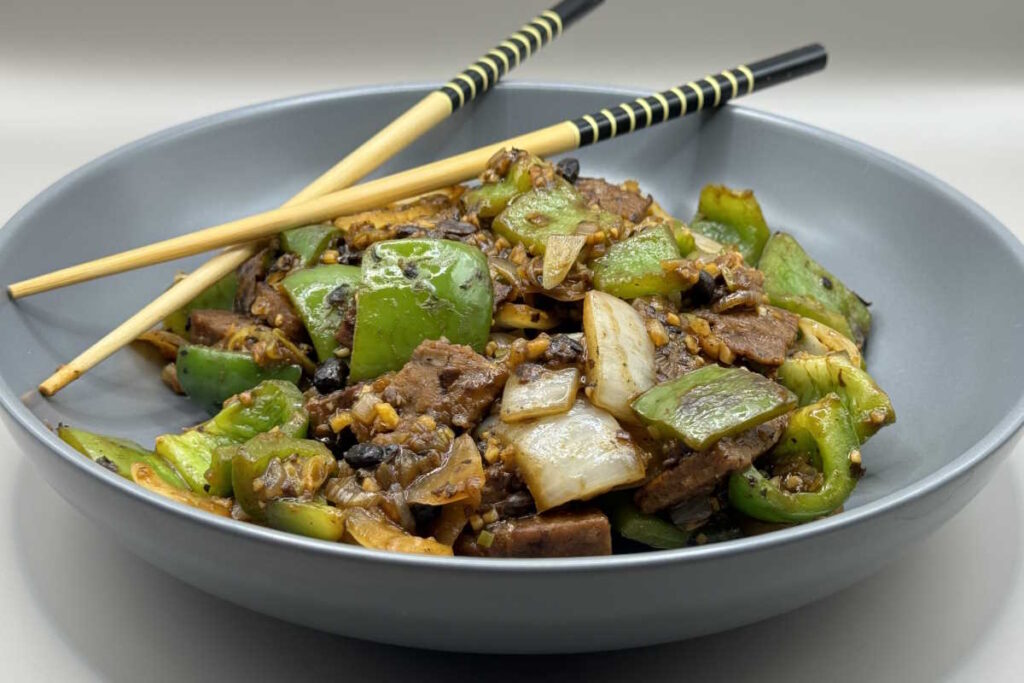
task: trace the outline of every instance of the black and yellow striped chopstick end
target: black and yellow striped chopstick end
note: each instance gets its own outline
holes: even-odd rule
[[[672,119],[718,107],[731,100],[824,68],[827,62],[827,53],[821,44],[813,44],[763,60],[742,65],[644,97],[574,119],[570,122],[578,129],[580,147],[592,144]]]
[[[532,19],[490,51],[471,64],[439,89],[450,101],[453,111],[463,106],[491,88],[512,69],[516,67],[560,36],[566,28],[601,3],[604,0],[564,0],[557,5],[541,13]]]

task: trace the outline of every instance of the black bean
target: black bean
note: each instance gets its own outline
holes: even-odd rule
[[[313,384],[317,391],[322,395],[330,393],[344,388],[347,374],[347,367],[340,359],[332,357],[327,360],[317,367],[313,377]]]
[[[344,452],[343,457],[344,461],[355,469],[366,468],[370,469],[374,468],[386,459],[386,449],[391,447],[385,447],[370,443],[361,443],[353,446]]]
[[[410,504],[410,511],[416,522],[417,529],[428,529],[429,527],[439,515],[440,511],[440,507],[417,504]]]
[[[698,281],[689,291],[689,295],[692,301],[696,304],[705,304],[711,301],[715,292],[715,278],[710,275],[707,271],[701,270]]]
[[[566,180],[571,183],[575,183],[579,176],[580,167],[577,159],[573,158],[565,158],[556,163],[556,172]]]

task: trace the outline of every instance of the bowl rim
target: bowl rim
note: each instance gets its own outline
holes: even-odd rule
[[[217,516],[169,500],[88,461],[31,412],[25,401],[42,400],[33,387],[22,401],[0,373],[0,404],[26,432],[68,464],[102,480],[113,489],[112,494],[129,496],[137,502],[153,505],[184,522],[239,536],[244,540],[286,547],[297,553],[336,556],[347,561],[463,571],[506,572],[595,572],[703,562],[772,549],[842,530],[905,506],[940,489],[964,475],[1009,442],[1024,425],[1024,392],[989,432],[944,466],[916,481],[868,503],[827,518],[770,533],[701,546],[609,556],[561,558],[486,558],[426,556],[367,549],[352,545],[322,541]],[[188,121],[123,144],[61,177],[20,208],[0,231],[0,251],[4,250],[22,225],[30,222],[33,213],[65,188],[117,156],[229,122],[330,101],[382,94],[424,92],[441,87],[439,81],[361,86],[327,90],[251,104]],[[732,114],[810,136],[826,144],[870,158],[872,162],[932,187],[965,209],[975,222],[992,234],[1013,256],[1024,285],[1024,245],[1010,230],[978,204],[942,180],[883,151],[838,134],[793,119],[729,103]],[[649,94],[642,89],[573,82],[514,80],[500,83],[497,87],[507,91],[535,91],[589,93],[629,98]]]

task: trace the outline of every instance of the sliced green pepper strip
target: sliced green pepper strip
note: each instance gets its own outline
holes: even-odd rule
[[[340,509],[318,501],[304,501],[292,499],[277,499],[266,504],[265,512],[267,524],[272,528],[327,541],[340,541],[345,533],[345,513]]]
[[[513,198],[530,190],[532,186],[530,169],[535,166],[544,166],[545,162],[533,155],[520,150],[503,178],[496,182],[484,183],[464,194],[462,201],[467,213],[474,213],[483,218],[493,218],[502,212]]]
[[[621,492],[609,496],[603,507],[608,515],[612,528],[622,537],[659,549],[670,549],[684,547],[689,543],[691,534],[655,515],[642,513],[632,501],[630,492]]]
[[[308,415],[303,406],[302,394],[294,384],[285,381],[267,380],[248,391],[244,402],[238,397],[228,400],[218,414],[206,422],[179,434],[168,434],[157,437],[155,451],[176,468],[190,489],[197,493],[207,492],[211,486],[205,475],[212,463],[216,449],[249,440],[254,436],[277,427],[282,433],[292,436],[305,436],[308,424]],[[224,487],[219,485],[218,490],[224,496]]]
[[[889,397],[875,382],[868,373],[852,363],[844,353],[836,353],[825,356],[805,356],[790,358],[778,369],[778,381],[797,394],[799,405],[804,406],[819,400],[832,392],[838,396],[851,417],[860,442],[864,442],[883,426],[893,423],[896,417]]]
[[[200,293],[196,298],[164,319],[163,324],[166,329],[180,336],[187,338],[188,334],[187,327],[189,314],[192,310],[205,309],[213,309],[228,310],[232,309],[238,285],[237,272],[232,272]]]
[[[285,460],[292,456],[296,456],[303,467],[323,468],[328,471],[336,466],[336,462],[330,450],[323,444],[317,441],[293,438],[279,431],[258,434],[240,446],[232,459],[232,482],[235,499],[246,513],[260,521],[267,521],[265,506],[270,501],[264,501],[254,484],[254,480],[262,476],[273,459]]]
[[[283,365],[271,367],[260,367],[248,353],[222,350],[199,345],[190,345],[179,348],[176,364],[178,382],[189,398],[212,414],[218,413],[227,398],[252,388],[264,380],[283,380],[295,384],[301,379],[302,371],[298,365]]]
[[[784,233],[775,233],[766,245],[758,267],[764,274],[764,289],[772,304],[818,321],[846,335],[861,347],[870,332],[871,316],[867,307],[858,296],[833,275],[810,257],[793,237]]]
[[[131,480],[131,466],[138,462],[146,464],[166,483],[177,488],[186,489],[185,483],[173,468],[160,456],[127,439],[102,435],[61,425],[57,431],[60,438],[92,460],[106,467],[114,469],[120,476]]]
[[[672,273],[665,271],[661,266],[662,260],[680,259],[680,251],[672,230],[668,225],[657,225],[648,228],[620,242],[612,244],[605,255],[592,262],[594,288],[624,299],[632,299],[640,296],[676,294],[684,289],[683,283]]]
[[[355,291],[361,279],[361,270],[358,266],[342,265],[323,265],[296,271],[284,279],[281,283],[304,323],[312,341],[320,363],[331,357],[338,345],[335,335],[341,324],[347,307],[355,305]]]
[[[818,402],[804,407],[795,412],[774,453],[779,455],[800,454],[820,462],[824,478],[823,486],[816,492],[791,493],[780,488],[753,466],[742,472],[732,473],[729,482],[729,498],[731,505],[746,515],[766,522],[789,523],[806,522],[830,513],[842,506],[854,489],[857,479],[851,457],[857,450],[860,442],[849,416],[838,395],[830,394]]]
[[[697,214],[690,226],[692,230],[723,244],[735,244],[747,263],[752,266],[757,265],[763,249],[771,234],[753,192],[749,190],[739,191],[720,185],[706,185],[701,192]]]
[[[493,221],[492,230],[513,243],[522,243],[533,253],[543,255],[547,238],[553,235],[573,235],[581,223],[593,223],[603,230],[621,225],[621,219],[617,216],[593,207],[589,207],[576,189],[563,179],[557,178],[549,185],[533,189],[516,197]]]
[[[796,396],[786,388],[761,375],[742,368],[727,368],[716,365],[708,365],[673,380],[657,385],[634,400],[631,405],[633,410],[643,422],[665,436],[678,438],[695,450],[705,450],[722,438],[745,430],[785,413],[796,404]]]
[[[294,228],[281,233],[280,237],[282,249],[297,256],[303,268],[308,268],[316,264],[333,239],[339,234],[339,230],[331,223],[324,223]]]
[[[362,263],[362,283],[357,293],[357,317],[350,364],[350,382],[371,378],[402,367],[422,340],[445,337],[453,343],[469,345],[480,353],[488,340],[492,316],[493,294],[487,259],[479,249],[459,242],[433,239],[404,239],[376,243],[365,251]]]

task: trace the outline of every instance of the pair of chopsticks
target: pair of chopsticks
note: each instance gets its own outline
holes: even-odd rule
[[[703,110],[716,108],[730,100],[820,70],[828,61],[824,47],[815,44],[737,67],[605,109],[358,186],[343,189],[371,171],[470,100],[489,89],[508,70],[559,35],[571,23],[600,2],[568,0],[543,13],[438,90],[431,93],[280,208],[57,271],[8,286],[9,295],[16,298],[221,247],[233,247],[211,259],[40,384],[40,393],[50,396],[182,306],[254,254],[260,241],[282,230],[353,213],[471,179],[480,173],[497,150],[510,147],[525,149],[542,157],[569,151]]]

